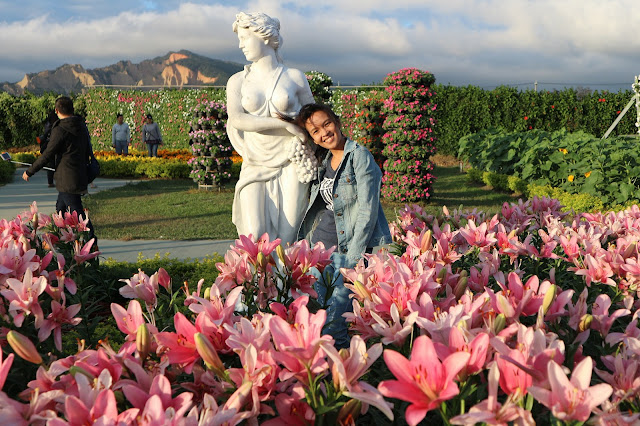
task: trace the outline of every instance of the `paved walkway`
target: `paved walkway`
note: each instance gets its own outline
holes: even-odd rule
[[[235,240],[203,240],[183,241],[161,240],[140,240],[124,241],[99,239],[100,250],[104,259],[111,258],[120,261],[135,262],[140,254],[149,259],[157,254],[163,257],[167,254],[169,258],[184,259],[200,259],[215,253],[224,254]],[[47,187],[46,171],[42,170],[37,173],[26,182],[22,179],[22,175],[26,168],[18,167],[15,173],[13,182],[0,187],[0,219],[13,219],[19,214],[28,209],[32,202],[36,201],[39,211],[49,215],[55,211],[55,205],[58,193],[56,189]],[[97,178],[94,182],[97,188],[89,188],[89,194],[125,185],[136,181],[124,179],[115,179]],[[97,236],[100,237],[98,228]]]

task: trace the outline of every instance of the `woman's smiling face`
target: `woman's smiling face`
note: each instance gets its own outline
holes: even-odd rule
[[[326,112],[322,111],[315,111],[305,123],[305,128],[313,140],[316,144],[331,151],[344,149],[345,139],[341,132],[340,125],[335,120],[328,116]]]

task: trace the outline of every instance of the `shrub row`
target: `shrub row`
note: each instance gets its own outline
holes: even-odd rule
[[[13,180],[14,173],[16,168],[14,163],[6,161],[0,161],[0,184],[4,184],[9,183]]]
[[[531,184],[526,181],[515,176],[513,176],[471,168],[467,170],[467,178],[469,182],[483,184],[499,191],[511,192],[517,195],[522,195],[526,198],[539,197],[544,197],[557,199],[563,207],[563,211],[588,212],[597,212],[604,211],[606,207],[599,197],[583,193],[577,194],[570,193],[559,188],[555,188],[549,185],[539,185]],[[626,207],[625,205],[617,205],[608,207],[612,210],[620,210]],[[628,206],[633,203],[627,203]]]
[[[436,144],[437,151],[442,154],[457,155],[459,138],[487,128],[500,126],[509,131],[526,131],[535,129],[553,131],[565,128],[571,131],[582,131],[599,136],[603,135],[634,94],[631,90],[614,92],[567,89],[556,91],[522,91],[505,85],[489,91],[473,86],[461,87],[433,84],[431,103],[437,107],[433,115],[438,124]],[[177,90],[171,89],[154,91],[97,89],[75,96],[76,111],[87,118],[96,149],[111,149],[110,132],[116,113],[121,112],[131,127],[134,148],[141,148],[140,131],[146,114],[150,112],[161,127],[167,148],[188,148],[189,110],[203,97],[224,102],[226,98],[224,89]],[[55,98],[53,94],[37,97],[30,95],[17,97],[0,92],[0,149],[30,145],[42,130],[42,123]],[[333,90],[330,101],[338,111],[343,111],[344,95],[357,93],[360,101],[376,88],[366,87],[355,90]],[[628,135],[636,132],[636,115],[633,108],[619,123],[613,135]],[[348,117],[344,124],[350,126]]]
[[[583,132],[570,133],[565,130],[550,132],[539,130],[523,132],[508,132],[503,129],[491,128],[461,138],[459,156],[476,169],[507,175],[513,175],[539,186],[551,186],[572,194],[584,193],[600,198],[605,205],[625,204],[640,199],[640,153],[637,149],[637,139],[622,136],[609,138],[605,140]]]
[[[191,157],[186,150],[161,150],[158,157],[154,158],[147,157],[142,151],[134,151],[128,156],[118,156],[108,152],[98,151],[94,153],[101,166],[100,177],[117,178],[155,178],[184,179],[189,178],[191,167],[187,162]],[[40,154],[36,151],[11,153],[13,160],[32,164]],[[233,157],[234,162],[231,167],[231,176],[236,179],[239,175],[241,164],[240,157]],[[5,167],[13,167],[13,163],[1,162],[0,167],[0,180],[3,176],[3,164],[9,164]],[[14,167],[8,172],[9,180],[13,175]]]

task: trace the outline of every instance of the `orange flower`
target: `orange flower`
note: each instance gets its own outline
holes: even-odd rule
[[[587,178],[591,175],[591,171],[590,171],[586,173],[585,174],[586,179]]]
[[[565,156],[568,152],[566,149],[562,148],[561,148],[558,150],[563,153]]]
[[[573,182],[574,180],[574,175],[569,175],[567,179],[568,179],[569,182]]]

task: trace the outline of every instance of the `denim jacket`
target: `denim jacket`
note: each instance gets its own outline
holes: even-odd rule
[[[336,173],[333,190],[334,213],[338,242],[337,253],[346,257],[347,264],[343,267],[353,267],[367,250],[379,245],[391,243],[390,231],[380,202],[381,172],[372,155],[365,147],[347,139],[345,143],[344,154]],[[320,181],[326,168],[330,156],[328,152],[318,168],[318,174],[311,187],[310,201],[299,232],[298,239],[306,238],[310,240],[320,218],[320,214],[325,208],[325,203],[319,195]]]

